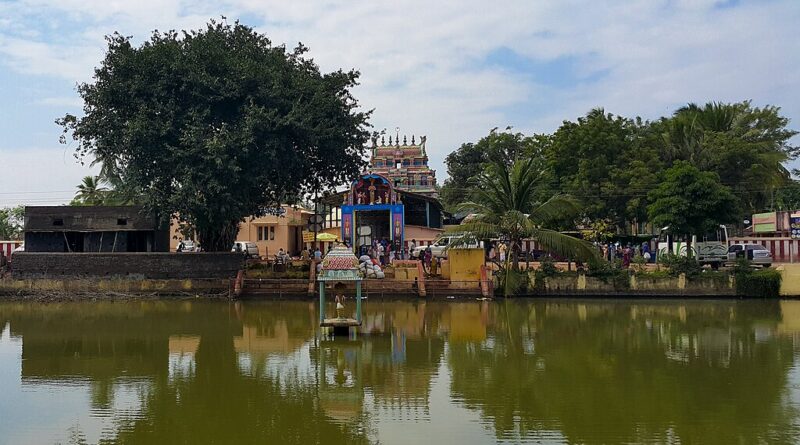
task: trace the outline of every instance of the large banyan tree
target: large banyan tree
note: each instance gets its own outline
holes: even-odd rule
[[[119,33],[107,37],[108,49],[91,82],[77,86],[84,103],[82,117],[67,115],[57,121],[68,137],[77,142],[76,155],[79,159],[103,164],[103,174],[112,176],[133,192],[148,209],[166,217],[173,216],[195,229],[206,251],[229,251],[244,218],[261,215],[266,209],[355,177],[363,167],[363,147],[368,138],[368,112],[360,111],[351,91],[360,75],[355,71],[322,73],[301,44],[293,50],[273,45],[267,37],[238,22],[232,25],[211,21],[203,30],[154,32],[148,40],[137,46]]]

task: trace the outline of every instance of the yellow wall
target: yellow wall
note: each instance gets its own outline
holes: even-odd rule
[[[776,268],[782,273],[782,280],[780,294],[786,296],[800,296],[800,264],[782,264]]]
[[[449,274],[451,282],[466,281],[476,281],[480,280],[480,267],[485,263],[484,250],[480,248],[475,249],[448,249]]]

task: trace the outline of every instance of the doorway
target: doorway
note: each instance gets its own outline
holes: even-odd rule
[[[355,215],[355,228],[356,236],[355,243],[358,249],[359,255],[365,255],[373,242],[384,239],[391,240],[392,236],[390,228],[391,214],[389,210],[368,210],[364,211],[357,211]]]

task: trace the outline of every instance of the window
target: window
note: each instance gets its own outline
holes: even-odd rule
[[[411,164],[409,159],[404,159],[403,161],[403,165],[405,166],[409,166]]]
[[[400,169],[402,166],[402,162],[400,160],[396,160],[395,164],[395,168],[398,169]]]
[[[54,219],[53,222],[53,226],[63,226],[64,224],[63,219],[59,219]]]
[[[326,228],[340,227],[341,223],[341,207],[325,207],[323,210],[325,217],[323,227]]]
[[[728,251],[729,253],[738,252],[742,251],[742,246],[740,245],[731,245]]]
[[[127,225],[127,219],[125,218],[118,218],[117,221],[117,225],[119,225],[123,226]]]
[[[274,240],[275,238],[275,227],[273,226],[269,226],[269,240]]]
[[[259,226],[257,229],[257,239],[258,241],[262,241],[264,240],[263,233],[263,227]]]

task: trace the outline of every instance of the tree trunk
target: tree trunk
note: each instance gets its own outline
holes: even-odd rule
[[[513,270],[518,271],[519,269],[519,257],[520,243],[516,241],[511,241],[511,247],[509,252]]]
[[[230,221],[218,226],[205,226],[197,225],[197,232],[200,244],[204,251],[217,252],[230,252],[238,234],[240,222],[236,220]]]

